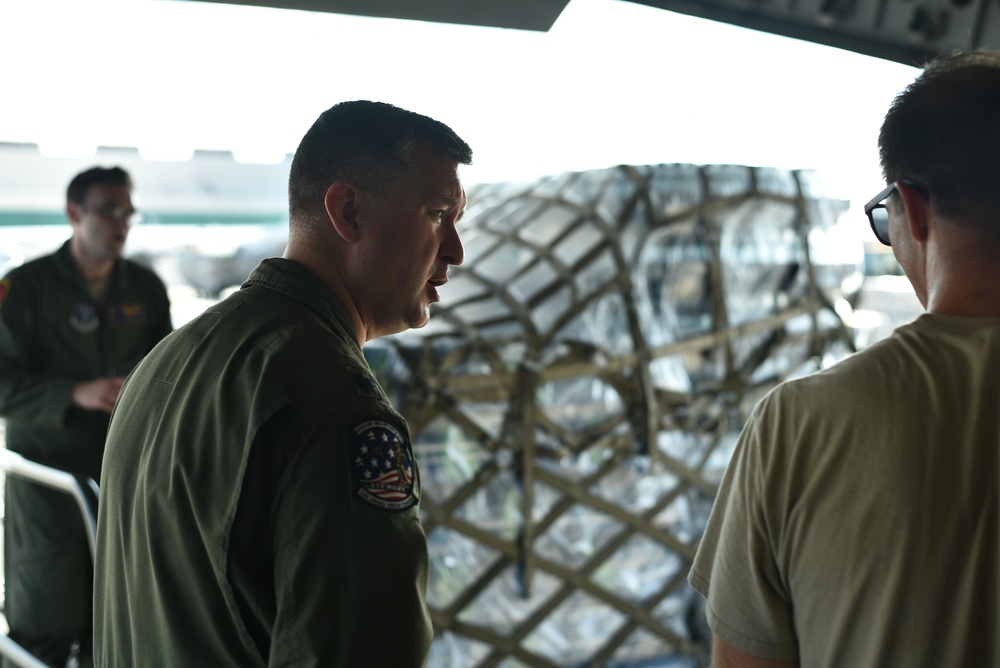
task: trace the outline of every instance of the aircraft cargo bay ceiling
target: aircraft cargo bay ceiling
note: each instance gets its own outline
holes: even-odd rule
[[[237,4],[380,17],[541,31],[549,30],[570,0],[225,0],[224,4]],[[224,0],[205,0],[219,2]]]
[[[844,49],[867,55],[917,66],[936,55],[957,49],[980,47],[1000,47],[1000,0],[627,0],[644,5]],[[229,0],[227,4],[240,4],[385,17],[544,31],[551,27],[570,0]]]
[[[844,49],[909,65],[919,66],[932,57],[955,50],[982,47],[1000,47],[1000,0],[631,0],[641,4]]]

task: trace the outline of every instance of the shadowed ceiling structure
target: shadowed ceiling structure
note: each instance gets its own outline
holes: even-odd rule
[[[844,49],[913,66],[919,66],[934,56],[958,49],[1000,46],[1000,0],[627,0],[635,3]],[[486,26],[539,31],[548,31],[570,0],[230,0],[225,4],[237,4]]]

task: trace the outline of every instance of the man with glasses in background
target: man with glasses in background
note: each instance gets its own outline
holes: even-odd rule
[[[121,257],[125,241],[137,214],[131,199],[132,183],[129,174],[119,167],[94,167],[76,175],[67,188],[66,214],[74,234],[58,251],[13,269],[0,283],[0,415],[6,419],[6,446],[27,459],[81,476],[99,480],[109,417],[127,372],[172,329],[167,290],[155,272]],[[72,656],[79,665],[90,665],[91,637],[92,566],[88,538],[77,504],[70,495],[11,477],[6,480],[4,529],[5,613],[12,638],[36,656],[52,665],[65,666]]]
[[[881,165],[888,186],[864,207],[878,240],[890,246],[927,312],[889,336],[828,370],[780,385],[759,403],[744,430],[728,469],[688,579],[708,600],[708,620],[714,634],[714,666],[885,667],[1000,666],[1000,245],[1000,51],[949,54],[934,61],[892,102],[879,135]]]

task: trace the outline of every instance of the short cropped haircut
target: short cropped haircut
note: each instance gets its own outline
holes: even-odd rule
[[[375,197],[383,199],[390,194],[395,183],[411,166],[413,149],[421,143],[463,165],[472,164],[472,150],[451,128],[436,120],[386,103],[369,101],[352,101],[337,104],[321,114],[304,136],[295,153],[291,164],[288,189],[290,218],[307,220],[325,215],[324,195],[332,183],[340,181],[353,183]]]
[[[71,181],[67,189],[67,201],[81,205],[85,204],[86,194],[91,186],[97,184],[105,184],[123,186],[131,190],[133,186],[129,173],[117,166],[108,168],[95,166],[76,175]]]
[[[887,113],[880,132],[879,145],[881,166],[887,183],[904,178],[914,179],[928,187],[932,204],[940,215],[962,221],[988,223],[1000,215],[1000,51],[979,50],[948,54],[930,62],[918,78],[896,97]]]

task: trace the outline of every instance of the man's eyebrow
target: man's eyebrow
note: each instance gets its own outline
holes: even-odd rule
[[[452,208],[456,208],[461,200],[450,196],[444,195],[439,195],[431,198],[429,202],[430,205],[442,203],[447,205]]]
[[[457,222],[463,218],[466,208],[463,204],[468,205],[468,200],[463,191],[462,197],[455,197],[445,194],[441,194],[430,197],[426,206],[433,206],[444,205],[450,209],[457,209],[460,205],[462,208],[455,221]]]

